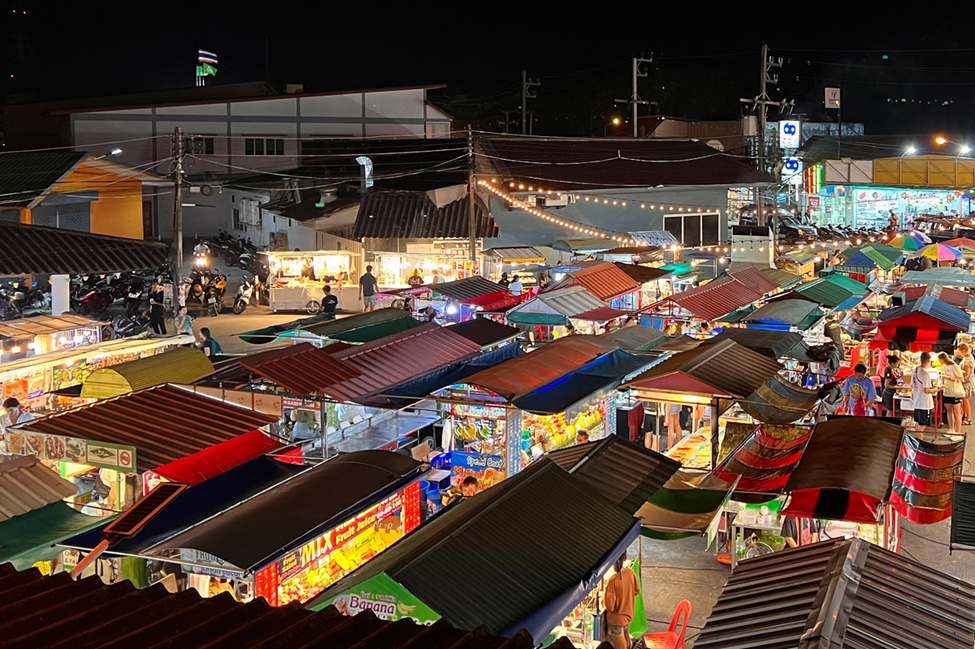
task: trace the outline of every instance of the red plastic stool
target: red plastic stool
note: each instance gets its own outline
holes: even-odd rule
[[[648,649],[686,649],[685,636],[692,607],[691,603],[687,600],[682,600],[677,606],[668,631],[656,633],[646,633],[643,637],[644,646]],[[680,633],[676,632],[678,625],[681,625]]]

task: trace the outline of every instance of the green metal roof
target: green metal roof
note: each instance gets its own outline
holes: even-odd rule
[[[834,275],[829,277],[817,279],[800,285],[794,289],[794,293],[823,306],[833,309],[855,295],[854,292],[836,283],[830,281]]]
[[[742,319],[756,310],[756,305],[747,305],[736,310],[726,316],[722,317],[720,321],[731,324],[740,322]]]
[[[669,272],[675,275],[680,275],[693,272],[697,269],[689,264],[677,263],[673,263],[662,266],[661,269]]]
[[[0,564],[10,562],[19,570],[25,570],[38,561],[49,561],[61,553],[62,549],[51,546],[75,535],[106,523],[115,517],[103,517],[89,516],[78,512],[65,503],[59,501],[0,523]]]
[[[858,296],[867,295],[870,291],[869,287],[863,283],[841,274],[835,274],[828,277],[827,281],[847,290],[853,295]]]

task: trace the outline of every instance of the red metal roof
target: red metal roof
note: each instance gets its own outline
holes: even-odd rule
[[[611,262],[605,262],[585,267],[572,273],[572,277],[575,283],[582,286],[599,299],[609,300],[639,289],[639,284],[625,272]]]
[[[333,355],[360,372],[359,376],[325,388],[324,392],[336,399],[349,401],[379,393],[386,389],[454,363],[473,357],[482,351],[480,345],[444,327],[432,323],[368,343],[338,351]]]
[[[779,290],[779,285],[770,279],[758,269],[754,267],[745,267],[740,269],[728,271],[728,275],[737,280],[746,286],[766,295]]]
[[[586,320],[591,321],[602,322],[623,316],[634,315],[634,312],[612,308],[607,306],[598,308],[571,316],[571,319]]]
[[[156,468],[155,472],[171,481],[191,485],[198,484],[264,455],[278,451],[285,446],[283,442],[258,430],[254,430],[247,433]]]
[[[968,310],[970,297],[966,291],[945,286],[936,285],[932,286],[904,286],[896,292],[904,294],[904,302],[910,302],[921,298],[928,294],[933,296],[950,305]]]
[[[136,447],[136,471],[144,472],[216,445],[276,421],[278,417],[245,408],[167,384],[93,403],[22,424],[16,428],[36,432]]]
[[[349,380],[361,375],[360,371],[333,356],[328,348],[320,348],[306,342],[290,347],[272,350],[247,356],[238,361],[239,365],[297,395],[302,395],[322,392],[326,387]]]
[[[729,277],[716,279],[706,284],[671,296],[669,300],[702,320],[711,321],[726,315],[739,308],[757,301],[763,297],[761,293],[745,285],[733,278]]]
[[[465,379],[465,383],[489,390],[511,401],[518,397],[533,391],[576,370],[599,357],[618,348],[615,342],[595,336],[586,336],[578,335],[559,339],[539,349],[499,364]]]

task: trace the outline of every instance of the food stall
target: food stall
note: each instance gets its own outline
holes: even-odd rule
[[[320,251],[268,252],[270,274],[268,289],[271,312],[303,310],[317,314],[324,294],[323,287],[329,285],[333,294],[338,298],[338,309],[358,309],[358,278],[364,270],[361,255],[347,250],[326,250]]]
[[[408,278],[418,269],[425,285],[434,283],[434,276],[438,274],[443,282],[453,281],[478,274],[484,257],[480,255],[478,261],[471,261],[467,242],[442,241],[429,244],[407,244],[407,252],[393,252],[377,251],[367,254],[367,262],[373,266],[373,272],[380,286],[386,288],[404,287],[408,285]]]
[[[0,364],[8,362],[81,346],[97,343],[102,340],[102,328],[108,326],[108,323],[72,314],[65,314],[60,316],[42,315],[0,322]]]
[[[3,398],[16,397],[35,416],[51,413],[83,402],[70,396],[57,395],[55,391],[82,384],[96,370],[128,361],[155,355],[181,345],[191,344],[196,341],[191,334],[170,337],[115,340],[74,348],[67,348],[41,355],[8,362],[0,366],[0,382]]]

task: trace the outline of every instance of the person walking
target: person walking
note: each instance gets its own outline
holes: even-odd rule
[[[204,327],[200,329],[203,339],[200,344],[200,348],[207,357],[211,358],[223,354],[223,350],[218,342],[212,338],[210,328]]]
[[[932,412],[934,408],[934,396],[938,391],[934,384],[929,369],[931,360],[929,352],[922,352],[920,359],[920,364],[913,372],[911,386],[915,421],[919,432],[925,432],[932,422]],[[934,438],[937,440],[937,431]]]
[[[938,356],[942,369],[943,379],[943,401],[948,417],[948,432],[961,434],[962,422],[962,400],[965,394],[963,370],[944,352],[940,352]]]
[[[899,382],[903,375],[903,371],[900,367],[900,358],[895,355],[887,355],[886,358],[888,365],[884,370],[882,382],[881,401],[882,407],[884,411],[884,416],[891,417],[895,416],[894,405],[894,397],[899,386]]]
[[[193,320],[192,316],[188,315],[188,308],[184,306],[179,309],[178,315],[174,319],[174,324],[178,334],[193,334],[192,324]]]
[[[149,297],[149,307],[148,309],[149,323],[154,333],[162,335],[167,334],[164,318],[165,311],[164,302],[164,296],[162,286],[157,282],[152,285]]]
[[[856,416],[867,416],[867,410],[873,406],[877,398],[876,387],[873,382],[872,378],[866,376],[867,369],[864,364],[858,363],[854,368],[854,374],[845,380],[842,388],[843,396],[843,409],[849,414]]]
[[[608,638],[614,649],[629,649],[631,642],[628,628],[633,619],[635,606],[635,598],[641,592],[639,580],[631,568],[625,567],[626,552],[615,563],[616,574],[607,581],[605,592],[605,612]]]
[[[368,312],[374,310],[376,303],[376,297],[378,284],[376,278],[372,273],[373,267],[367,264],[365,273],[359,279],[359,301],[364,303],[364,312]]]
[[[975,395],[975,359],[973,359],[971,348],[967,343],[961,343],[956,350],[956,354],[959,358],[958,364],[963,374],[964,378],[965,396],[962,401],[963,413],[962,425],[971,425],[972,405],[972,400]]]

